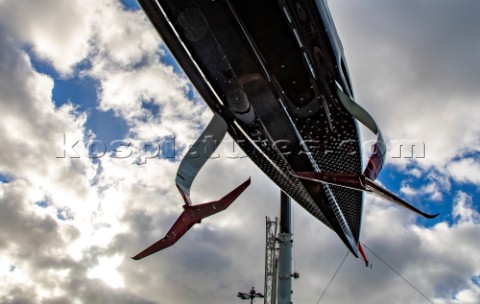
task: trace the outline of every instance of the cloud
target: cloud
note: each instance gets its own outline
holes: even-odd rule
[[[412,188],[409,184],[405,184],[400,188],[400,192],[404,194],[408,197],[411,197],[419,195],[428,195],[430,200],[435,201],[441,201],[443,198],[442,192],[441,192],[436,183],[431,183],[424,185],[417,189]]]
[[[441,194],[438,190],[436,184],[432,183],[420,187],[422,188],[418,189],[414,189],[412,188],[407,184],[401,187],[400,192],[403,193],[408,196],[421,195],[431,195],[431,199],[434,200],[439,200],[443,199]]]
[[[456,202],[453,209],[453,215],[459,222],[479,224],[480,220],[480,216],[479,212],[474,209],[472,203],[472,198],[464,192],[459,192],[456,198]]]
[[[38,57],[49,62],[62,74],[70,74],[74,65],[87,56],[89,49],[89,39],[92,34],[92,29],[89,25],[89,18],[93,17],[91,11],[88,1],[71,1],[73,2],[46,0],[33,2],[20,0],[12,2],[8,1],[2,3],[2,24],[17,38],[23,43],[31,47]],[[17,17],[22,15],[22,19]]]
[[[337,27],[345,47],[353,83],[359,100],[377,120],[388,140],[401,141],[420,141],[425,143],[425,158],[412,159],[398,158],[388,158],[388,162],[403,168],[408,164],[414,164],[425,171],[433,167],[442,168],[453,159],[466,153],[478,151],[480,146],[480,128],[476,122],[480,104],[477,102],[480,96],[476,82],[480,75],[477,67],[480,62],[478,54],[480,35],[477,29],[479,25],[479,3],[475,1],[467,1],[457,2],[445,0],[439,1],[408,2],[370,0],[359,3],[352,1],[329,1]]]
[[[58,27],[42,27],[43,19],[30,18],[23,29],[7,16],[30,9],[25,15],[37,16],[35,9],[53,11],[57,3],[43,1],[38,8],[35,4],[29,6],[20,2],[2,4],[2,18],[0,24],[0,42],[2,49],[0,56],[0,88],[2,92],[0,107],[3,117],[0,126],[3,146],[0,172],[11,177],[10,181],[0,184],[0,231],[0,271],[1,281],[0,302],[11,303],[25,302],[64,303],[79,301],[93,303],[146,303],[127,290],[116,290],[100,282],[87,277],[90,269],[94,269],[100,262],[110,238],[108,232],[118,233],[122,229],[109,213],[117,207],[102,200],[102,191],[93,185],[101,166],[86,156],[86,144],[94,135],[85,130],[86,113],[80,113],[72,103],[57,108],[52,101],[53,78],[35,71],[30,63],[29,55],[23,50],[25,43],[31,45],[34,51],[47,59],[63,49],[42,45],[51,43],[44,37],[56,36]],[[71,72],[71,68],[87,55],[82,52],[78,57],[55,61],[54,67],[61,73]],[[80,154],[80,158],[63,157],[62,150],[73,143],[63,143],[63,133],[80,141],[75,147]],[[77,20],[74,13],[70,21],[84,27],[84,19]],[[80,46],[90,39],[81,35],[76,37]],[[38,28],[38,34],[31,34],[30,30]],[[75,50],[75,45],[68,45],[69,49]],[[64,30],[69,31],[70,27],[66,23]]]
[[[423,173],[419,176],[415,176],[407,169],[407,174],[414,176],[405,179],[402,181],[400,190],[399,191],[405,195],[410,198],[417,196],[427,196],[430,201],[435,201],[439,202],[443,200],[445,194],[449,194],[451,189],[451,183],[448,176],[441,173],[437,170],[431,169],[427,174]],[[412,170],[421,171],[416,168]],[[424,174],[427,176],[422,176]]]
[[[435,303],[475,303],[479,301],[478,288],[471,280],[480,273],[478,256],[470,253],[478,251],[479,244],[469,239],[479,233],[480,226],[469,219],[469,214],[475,213],[471,205],[471,196],[459,192],[453,202],[454,208],[460,208],[465,216],[458,217],[454,224],[439,223],[429,229],[415,224],[415,217],[407,211],[382,200],[367,196],[362,234],[362,241],[386,262],[431,300]],[[370,250],[366,249],[366,253],[373,265],[372,269],[367,268],[359,261],[349,256],[324,297],[323,302],[357,303],[362,300],[371,303],[383,303],[387,300],[392,303],[406,303],[410,302],[421,303],[428,301],[380,261]],[[297,268],[301,275],[299,283],[294,285],[294,295],[295,301],[313,302],[317,300],[341,261],[346,251],[335,239],[322,232],[322,226],[316,230],[309,230],[317,223],[309,220],[305,222],[297,223],[301,228],[302,236],[294,238],[297,246],[302,246],[302,251],[297,247]]]
[[[480,185],[480,163],[473,158],[463,158],[465,159],[460,159],[449,164],[447,168],[449,172],[456,182],[463,183],[470,183],[476,185]]]

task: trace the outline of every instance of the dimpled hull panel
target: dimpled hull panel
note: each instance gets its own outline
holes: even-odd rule
[[[332,209],[325,188],[317,183],[301,180],[288,173],[298,171],[311,171],[361,173],[361,153],[356,122],[339,102],[336,88],[341,77],[333,47],[325,31],[326,27],[314,1],[289,1],[287,6],[283,1],[271,0],[257,1],[249,0],[203,1],[185,0],[157,1],[139,0],[140,4],[167,45],[210,108],[223,117],[229,126],[229,133],[254,163],[284,191],[310,213],[336,232],[346,244],[346,238]],[[363,199],[361,192],[330,185],[331,192],[335,198],[357,243],[359,238]]]

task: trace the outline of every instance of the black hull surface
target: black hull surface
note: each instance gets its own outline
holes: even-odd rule
[[[355,253],[359,238],[364,195],[359,191],[297,179],[291,172],[317,172],[362,173],[361,152],[356,122],[339,100],[337,86],[352,95],[344,64],[338,62],[338,55],[328,33],[330,29],[322,18],[318,1],[242,0],[213,1],[209,0],[185,0],[157,1],[139,0],[140,4],[191,81],[212,110],[224,118],[229,127],[228,132],[244,151],[277,185],[310,213],[336,232],[348,247]]]

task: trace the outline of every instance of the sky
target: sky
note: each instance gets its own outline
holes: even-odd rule
[[[203,221],[173,247],[138,262],[129,258],[162,237],[181,212],[182,200],[173,183],[180,158],[213,116],[180,69],[134,0],[0,0],[0,253],[0,303],[241,303],[236,292],[263,289],[265,237],[265,218],[279,215],[279,189],[249,160],[231,149],[231,139],[227,138],[215,158],[207,164],[194,183],[191,196],[195,204],[218,199],[251,176],[252,184],[228,210]],[[366,194],[361,241],[426,296],[416,291],[367,250],[374,268],[366,269],[362,261],[349,255],[320,303],[480,303],[480,123],[480,2],[476,0],[362,0],[329,0],[329,4],[346,53],[357,100],[376,118],[389,145],[388,161],[378,181],[428,213],[442,212],[438,219],[427,221],[389,203]],[[294,266],[301,276],[293,285],[293,303],[316,303],[347,251],[337,235],[294,203]],[[362,129],[365,151],[372,136]]]

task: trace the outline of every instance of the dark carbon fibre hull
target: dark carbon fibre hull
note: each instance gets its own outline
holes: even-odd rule
[[[336,209],[332,207],[332,200],[336,202],[351,232],[354,241],[358,243],[361,223],[363,196],[362,192],[335,186],[328,186],[296,178],[290,172],[322,171],[326,172],[361,173],[361,152],[356,122],[338,100],[337,85],[342,86],[343,91],[351,93],[347,72],[341,73],[338,62],[338,55],[328,33],[328,27],[315,1],[240,0],[220,1],[185,0],[157,1],[139,0],[140,4],[167,45],[210,108],[224,118],[229,127],[229,133],[244,151],[277,185],[310,213],[336,232],[348,247],[355,253],[356,249],[349,240]]]

